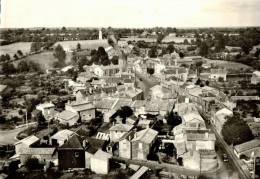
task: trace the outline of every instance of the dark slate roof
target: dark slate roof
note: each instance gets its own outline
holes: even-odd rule
[[[68,141],[63,144],[60,148],[61,149],[83,149],[82,145],[78,137],[76,136],[78,135],[72,135],[68,140]]]

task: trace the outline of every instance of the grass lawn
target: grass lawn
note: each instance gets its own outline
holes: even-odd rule
[[[18,52],[17,51],[17,50],[21,50],[23,53],[24,54],[29,53],[30,51],[31,43],[33,42],[20,42],[11,44],[8,45],[0,46],[0,55],[8,53],[12,59],[13,57],[13,55]]]

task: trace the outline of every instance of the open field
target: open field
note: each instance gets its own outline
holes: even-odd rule
[[[104,47],[105,48],[109,46],[109,45],[106,39],[101,39],[103,40],[87,40],[71,41],[61,41],[57,42],[53,45],[54,47],[58,45],[59,44],[63,47],[65,51],[70,51],[74,49],[76,49],[78,43],[82,44],[81,45],[81,48],[84,49],[95,49],[99,47],[100,46]]]
[[[41,53],[28,56],[20,60],[13,62],[16,67],[20,61],[23,60],[27,60],[35,62],[39,64],[40,64],[41,68],[45,70],[52,67],[53,62],[57,61],[57,59],[53,57],[53,52],[52,52],[48,51],[50,52],[45,52]],[[70,62],[71,57],[71,53],[66,53],[66,62]]]
[[[133,37],[129,37],[125,38],[121,38],[119,41],[119,43],[123,41],[127,41],[125,42],[130,41],[139,41],[152,42],[156,42],[156,38],[147,38]]]
[[[228,61],[218,60],[213,60],[207,59],[207,64],[213,64],[215,66],[228,69],[236,70],[240,70],[241,68],[246,69],[252,69],[252,67],[239,63],[235,62]]]
[[[30,52],[31,43],[33,42],[19,42],[17,43],[10,44],[8,45],[0,46],[0,55],[8,53],[12,59],[13,57],[13,55],[18,52],[16,51],[19,50],[20,50],[25,54]]]

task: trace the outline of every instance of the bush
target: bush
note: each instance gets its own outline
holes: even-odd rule
[[[25,163],[26,168],[30,171],[35,170],[43,169],[43,165],[41,164],[40,163],[38,159],[36,158],[29,158]]]

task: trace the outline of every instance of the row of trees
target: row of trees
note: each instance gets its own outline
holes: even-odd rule
[[[252,49],[254,45],[258,45],[260,42],[260,31],[259,31],[255,29],[248,29],[243,32],[242,32],[238,35],[231,36],[227,35],[225,35],[222,33],[215,33],[212,35],[208,35],[203,38],[199,37],[197,37],[196,42],[200,50],[199,49],[199,54],[202,56],[206,56],[211,52],[220,52],[224,50],[225,50],[225,46],[232,46],[241,47],[243,53],[247,55]],[[214,47],[213,50],[210,48]]]
[[[39,64],[32,61],[20,61],[17,66],[16,68],[13,63],[9,63],[7,62],[3,63],[2,68],[2,73],[6,75],[14,74],[14,73],[31,72],[40,72],[41,70],[41,68]]]
[[[2,54],[0,57],[0,62],[9,62],[11,59],[10,55],[8,53],[6,54]],[[24,57],[24,55],[22,51],[21,50],[17,50],[17,51],[13,56],[14,59],[16,60],[20,58]]]

